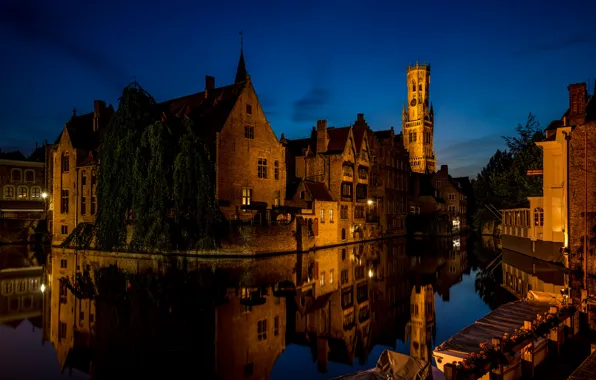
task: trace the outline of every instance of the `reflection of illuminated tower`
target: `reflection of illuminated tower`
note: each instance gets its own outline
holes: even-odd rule
[[[403,107],[402,118],[402,131],[404,144],[410,156],[410,162],[412,171],[422,173],[427,172],[434,173],[436,170],[436,160],[434,152],[434,111],[429,99],[430,71],[430,65],[425,63],[421,64],[416,63],[416,65],[408,66],[407,71],[407,105]]]
[[[407,328],[409,333],[410,345],[410,355],[419,359],[430,362],[431,358],[432,342],[436,331],[435,326],[435,315],[434,292],[432,285],[428,284],[420,287],[414,286],[411,293],[410,317],[410,321]]]

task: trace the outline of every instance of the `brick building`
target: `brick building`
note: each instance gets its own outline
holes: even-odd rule
[[[315,245],[322,245],[326,242],[348,242],[374,235],[374,221],[367,222],[369,163],[368,135],[363,135],[358,147],[351,127],[336,128],[327,126],[327,120],[319,120],[313,129],[310,138],[295,140],[282,139],[286,148],[287,166],[289,171],[288,180],[287,205],[301,208],[301,214],[307,219],[312,219]],[[308,203],[304,206],[302,197],[309,193],[303,189],[313,182],[319,183],[315,202]],[[329,236],[319,234],[320,225],[333,214],[337,215],[333,219],[334,226],[328,230]],[[326,207],[321,202],[328,202]],[[319,206],[318,209],[307,208]]]
[[[452,222],[454,230],[463,230],[467,229],[467,196],[464,192],[461,184],[450,176],[448,172],[448,165],[441,165],[441,169],[431,176],[431,183],[439,193],[439,196],[443,199],[447,206],[447,210]]]
[[[42,156],[38,154],[43,148],[37,148],[32,156],[28,158],[19,152],[0,152],[0,220],[5,219],[12,219],[35,220],[42,219],[44,208],[44,199],[42,195],[46,190],[45,176],[44,170],[45,164]]]
[[[52,244],[60,244],[81,223],[94,223],[97,211],[97,177],[98,165],[97,154],[100,143],[100,134],[107,126],[114,112],[113,105],[107,106],[105,102],[100,100],[95,100],[93,112],[81,115],[77,115],[74,109],[72,119],[66,123],[54,144],[48,146],[47,159],[47,176],[52,179],[49,194],[48,212],[51,218],[49,225],[49,231],[52,236]]]
[[[408,210],[408,195],[410,171],[408,153],[403,144],[402,134],[395,135],[393,129],[373,132],[364,119],[364,115],[360,113],[353,127],[357,134],[365,130],[368,136],[370,144],[371,172],[369,183],[369,197],[373,202],[373,210],[372,215],[379,217],[380,229],[383,233],[390,235],[404,235],[406,231],[406,218]]]
[[[229,219],[268,219],[270,208],[281,205],[285,198],[286,180],[284,148],[275,135],[261,107],[250,77],[247,73],[242,50],[234,83],[223,87],[215,87],[215,78],[206,75],[205,91],[163,102],[157,105],[167,115],[185,115],[192,119],[206,141],[210,143],[209,147],[215,166],[216,197],[225,216]],[[82,222],[94,223],[98,205],[96,195],[97,150],[101,142],[98,133],[107,126],[114,111],[112,106],[106,107],[105,102],[95,101],[94,112],[72,118],[65,126],[60,136],[50,150],[49,157],[52,163],[49,173],[53,179],[50,208],[53,213],[53,244],[60,244]]]

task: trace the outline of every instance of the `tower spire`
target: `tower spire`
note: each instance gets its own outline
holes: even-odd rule
[[[243,30],[238,33],[240,34],[241,50],[238,66],[236,75],[235,79],[235,83],[237,83],[242,82],[246,80],[248,75],[246,69],[246,67],[243,54]]]

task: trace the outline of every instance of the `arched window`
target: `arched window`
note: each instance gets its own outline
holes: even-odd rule
[[[21,169],[12,169],[11,174],[11,180],[17,182],[23,181],[22,180],[22,174]]]
[[[25,171],[25,181],[28,182],[34,182],[35,180],[35,174],[33,170],[29,169]]]
[[[69,170],[69,153],[66,153],[66,152],[62,154],[61,161],[61,166],[62,172],[68,172]]]
[[[3,199],[14,199],[15,195],[15,190],[14,186],[6,185],[5,184],[3,191]]]
[[[342,231],[341,236],[342,240],[345,240],[346,238],[346,230],[342,228]]]
[[[17,190],[17,198],[21,200],[25,200],[28,199],[28,188],[25,186],[19,186]]]
[[[415,92],[416,90],[416,86],[414,81],[412,81],[412,91]]]
[[[30,195],[31,199],[37,199],[41,198],[41,188],[38,186],[34,186],[31,188],[31,192]]]
[[[419,84],[419,91],[422,91],[422,84]]]

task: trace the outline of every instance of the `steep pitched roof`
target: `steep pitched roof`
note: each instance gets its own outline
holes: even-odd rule
[[[41,146],[36,148],[34,152],[28,157],[28,160],[34,162],[44,162],[45,160],[45,154],[46,146],[45,144]]]
[[[360,152],[366,130],[366,127],[359,126],[357,127],[353,127],[352,130],[356,152],[358,153]]]
[[[348,138],[350,134],[351,127],[347,127],[335,128],[332,127],[327,129],[327,133],[329,138],[329,142],[327,148],[327,153],[334,153],[343,152],[345,148]]]
[[[293,157],[303,156],[304,154],[303,150],[310,147],[311,151],[315,151],[316,143],[311,136],[311,138],[298,139],[294,140],[286,140],[286,145],[289,152]]]
[[[185,114],[189,111],[188,116],[195,122],[196,127],[207,133],[213,133],[221,131],[242,91],[246,82],[242,82],[209,90],[206,97],[205,92],[201,92],[170,100],[161,103],[157,106],[162,110],[171,115],[181,115]]]
[[[243,54],[243,50],[241,47],[241,52],[240,56],[236,75],[235,79],[235,83],[239,83],[245,81],[247,78],[247,72],[244,58]]]
[[[333,197],[332,197],[324,183],[308,181],[304,181],[305,188],[310,194],[313,200],[324,201],[333,201]]]
[[[376,138],[380,141],[385,140],[391,138],[393,131],[391,130],[384,130],[382,131],[375,131],[373,132]]]
[[[27,158],[19,151],[15,151],[11,152],[0,152],[0,159],[10,160],[23,161],[27,161]]]

